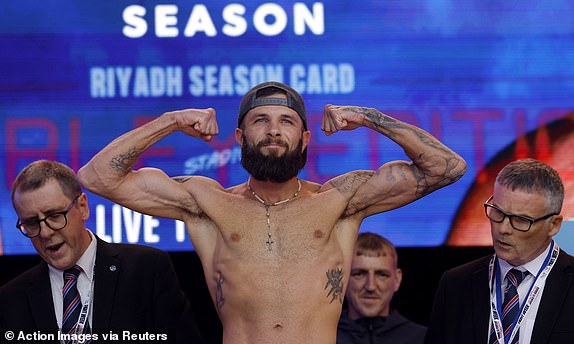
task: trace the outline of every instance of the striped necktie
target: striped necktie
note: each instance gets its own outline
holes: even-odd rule
[[[511,269],[506,276],[507,281],[504,293],[504,298],[501,311],[502,323],[505,338],[509,335],[513,324],[517,318],[520,309],[519,300],[519,296],[517,290],[518,286],[522,281],[528,272],[524,272],[517,269]],[[497,343],[496,336],[492,330],[490,337],[490,343],[492,344]],[[518,331],[512,340],[511,344],[518,343],[519,335],[519,329]]]
[[[63,293],[63,306],[62,329],[62,334],[71,334],[75,333],[77,327],[82,305],[79,293],[77,287],[77,280],[80,273],[82,271],[80,267],[76,265],[76,266],[64,271],[64,286],[62,291]],[[89,325],[86,321],[86,325],[82,333],[90,333]],[[68,341],[66,343],[70,343],[73,341]]]

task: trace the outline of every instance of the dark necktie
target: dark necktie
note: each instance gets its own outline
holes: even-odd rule
[[[506,276],[507,282],[504,294],[504,298],[501,311],[500,309],[502,320],[502,325],[505,337],[508,335],[514,322],[518,315],[520,309],[519,300],[519,296],[517,290],[518,285],[522,282],[527,273],[516,269],[511,269]],[[495,332],[491,330],[490,343],[497,343]],[[510,343],[518,343],[519,335],[518,331]]]
[[[63,272],[64,273],[63,302],[62,333],[65,334],[71,334],[75,333],[77,327],[82,305],[79,293],[77,287],[77,279],[82,269],[77,265]],[[89,325],[87,320],[83,333],[89,333]]]

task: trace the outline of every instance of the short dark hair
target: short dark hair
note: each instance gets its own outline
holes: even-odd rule
[[[513,191],[518,190],[530,193],[540,193],[545,194],[548,202],[548,211],[558,213],[561,211],[564,197],[564,185],[557,171],[547,164],[538,160],[528,158],[514,161],[506,165],[498,174],[495,182],[500,185],[509,188]]]
[[[59,162],[46,160],[37,160],[28,165],[20,171],[12,185],[11,196],[12,203],[14,206],[14,196],[17,191],[26,191],[35,190],[45,185],[48,181],[53,179],[57,181],[63,193],[71,200],[82,193],[81,185],[74,171],[66,165]]]

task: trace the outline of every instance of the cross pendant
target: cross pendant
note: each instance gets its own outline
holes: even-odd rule
[[[266,242],[268,246],[269,251],[272,251],[272,245],[274,242],[271,237],[271,233],[268,233],[268,238]]]

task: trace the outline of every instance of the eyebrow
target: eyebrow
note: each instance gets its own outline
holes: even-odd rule
[[[532,220],[537,218],[529,215],[528,215],[513,213],[506,211],[508,210],[503,209],[498,205],[494,203],[491,203],[491,205],[494,205],[496,209],[497,209],[508,215],[520,217],[530,219]]]
[[[53,208],[42,211],[43,217],[46,217],[56,213],[60,213],[66,211],[65,205],[63,209],[55,209]],[[40,217],[36,215],[34,216],[21,218],[21,221],[33,220],[37,220],[41,218]]]

